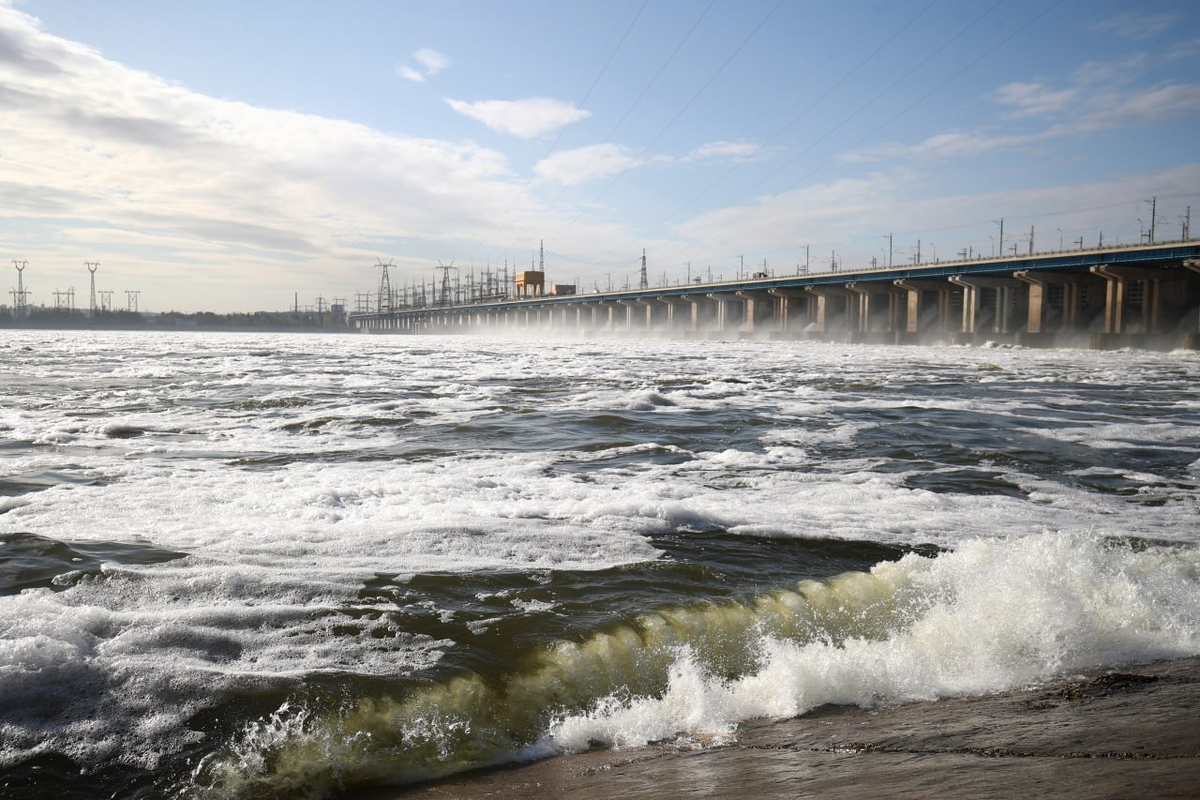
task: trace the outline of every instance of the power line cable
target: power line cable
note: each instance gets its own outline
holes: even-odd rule
[[[662,64],[634,101],[629,105],[625,112],[601,142],[593,147],[599,147],[609,142],[632,112],[640,103],[648,92],[661,76],[696,30],[712,8],[716,4],[716,0],[712,0],[696,20],[668,57]],[[595,151],[587,161],[576,173],[576,178],[584,173],[595,159]]]
[[[892,125],[898,119],[961,76],[1062,4],[1066,0],[1056,0],[966,65],[849,146],[853,150],[880,131]],[[977,17],[927,57],[915,65],[886,89],[851,114],[811,145],[747,190],[733,199],[735,203],[792,164],[800,156],[838,130],[956,40],[962,36],[1003,2],[999,1]],[[780,193],[789,191],[836,160],[831,157],[782,189]],[[748,208],[744,212],[718,228],[708,231],[710,235],[724,230],[755,212],[758,208]],[[675,253],[682,252],[682,248]]]
[[[584,106],[606,72],[636,24],[649,4],[650,0],[644,0],[641,6],[625,30],[621,37],[587,90],[578,102],[575,107]],[[505,212],[497,222],[488,238],[490,239],[506,220],[520,198],[524,196],[533,180],[532,170],[521,190],[514,198]],[[550,147],[540,160],[545,160],[556,150],[565,132],[566,126],[562,126]]]
[[[937,0],[932,0],[831,86],[788,121],[751,153],[745,157],[745,161],[751,161],[797,122],[846,82],[910,27],[931,8],[936,4]],[[659,224],[665,224],[725,180],[743,165],[736,164],[662,220]]]
[[[999,0],[918,62],[880,92],[863,104],[799,152],[729,202],[733,204],[755,191],[765,183],[794,164],[800,157],[804,156],[890,92],[897,86],[955,42],[1002,4],[1005,0]],[[937,86],[891,119],[851,146],[855,147],[871,135],[895,121],[900,116],[959,76],[1049,11],[1064,0],[1059,0],[1050,7],[945,81]],[[787,191],[833,161],[832,157],[781,191]],[[742,219],[756,209],[751,208],[725,225],[708,233],[715,233]]]
[[[576,223],[587,208],[593,206],[637,163],[682,116],[741,52],[753,37],[757,34],[784,2],[779,0],[772,8],[717,69],[640,152],[631,165],[620,171],[608,185],[568,223],[568,228]]]

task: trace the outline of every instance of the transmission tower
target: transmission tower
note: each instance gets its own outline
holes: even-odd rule
[[[102,290],[97,293],[100,295],[100,310],[105,313],[111,312],[112,308],[111,304],[111,300],[113,292],[112,290]]]
[[[126,290],[127,300],[127,311],[130,313],[136,313],[138,310],[138,295],[140,294],[140,290]]]
[[[377,258],[376,267],[382,269],[377,299],[377,307],[378,313],[390,313],[392,309],[392,293],[388,269],[395,266],[391,259],[385,263],[380,259]]]
[[[645,289],[649,288],[648,284],[647,263],[645,249],[643,249],[643,253],[641,259],[641,263],[639,287]]]
[[[90,294],[89,317],[94,320],[96,313],[96,295],[95,274],[101,263],[95,262],[85,261],[85,265],[90,273]]]
[[[24,320],[26,309],[26,302],[28,293],[23,286],[23,272],[27,265],[27,261],[23,260],[19,261],[14,259],[12,262],[18,273],[18,282],[17,289],[13,292],[14,296],[14,306],[17,320]]]
[[[453,259],[450,265],[443,265],[439,259],[438,270],[442,270],[442,278],[438,300],[438,304],[444,306],[448,306],[452,305],[453,297],[449,276],[449,272],[453,270],[457,273]]]

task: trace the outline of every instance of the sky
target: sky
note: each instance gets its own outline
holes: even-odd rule
[[[199,4],[155,0],[0,0],[0,267],[8,276],[0,304],[11,304],[20,261],[31,304],[51,306],[73,287],[76,308],[89,305],[89,262],[116,309],[135,296],[140,311],[275,311],[343,299],[351,311],[370,300],[386,262],[393,287],[440,280],[442,264],[463,284],[489,271],[531,269],[543,255],[548,283],[577,284],[582,292],[638,285],[643,250],[650,284],[860,267],[996,253],[1003,219],[1004,251],[1053,250],[1145,239],[1154,220],[1155,240],[1178,239],[1189,212],[1200,217],[1200,4],[1187,0],[603,0],[341,0],[207,0]]]

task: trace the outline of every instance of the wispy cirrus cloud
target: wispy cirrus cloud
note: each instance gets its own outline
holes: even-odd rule
[[[453,63],[448,57],[435,50],[423,47],[412,54],[413,59],[418,63],[420,69],[404,64],[397,65],[395,69],[398,76],[413,82],[424,82],[429,78],[437,75]]]
[[[761,155],[763,150],[763,146],[748,142],[718,140],[701,145],[695,148],[683,157],[682,161],[691,162],[721,160],[731,160],[739,162],[743,162]]]
[[[1078,98],[1079,90],[1073,87],[1058,89],[1052,89],[1039,82],[1013,82],[1000,87],[995,94],[996,100],[1003,105],[1011,107],[1010,116],[1016,117],[1044,115],[1063,111]]]
[[[534,138],[591,116],[590,112],[578,108],[573,104],[542,97],[535,97],[521,100],[499,100],[471,102],[447,98],[446,102],[454,111],[484,124],[490,129],[524,138]]]
[[[979,156],[990,151],[1027,146],[1067,134],[1072,130],[1064,126],[1053,126],[1042,131],[1028,134],[1007,134],[986,130],[964,131],[951,131],[935,135],[915,144],[890,143],[845,154],[839,160],[852,163],[870,163],[898,157],[932,160]]]
[[[863,220],[885,220],[889,231],[912,231],[913,240],[930,229],[929,220],[938,220],[937,249],[945,256],[972,241],[985,248],[998,209],[1016,209],[1069,231],[1097,230],[1114,224],[1112,201],[1130,200],[1131,206],[1139,206],[1147,196],[1192,193],[1200,180],[1200,163],[1189,163],[1151,173],[1137,172],[1095,182],[985,191],[969,194],[940,194],[936,189],[937,180],[929,173],[903,168],[876,171],[862,177],[836,179],[759,197],[748,203],[716,209],[697,216],[674,228],[677,234],[717,251],[735,251],[744,240],[759,242],[761,247],[804,255],[804,243],[812,243],[813,261],[826,246],[835,247],[839,258],[856,265],[868,265],[872,256],[887,255],[876,230],[864,237]]]
[[[595,179],[621,173],[649,161],[632,154],[627,147],[611,144],[601,144],[555,153],[538,162],[534,169],[535,175],[542,180],[569,186],[579,185]]]
[[[1148,13],[1131,11],[1093,22],[1088,26],[1091,31],[1112,34],[1122,38],[1134,40],[1148,40],[1166,32],[1178,19],[1178,15],[1171,13]]]
[[[914,144],[888,143],[842,154],[838,159],[845,162],[869,163],[889,158],[907,157],[927,160],[976,156],[989,151],[1027,147],[1054,139],[1128,126],[1147,125],[1180,118],[1200,111],[1200,83],[1170,83],[1154,85],[1141,81],[1149,60],[1144,54],[1137,53],[1106,61],[1095,60],[1084,63],[1058,84],[1048,81],[1010,82],[990,93],[990,99],[1005,110],[1001,117],[1005,125],[992,124],[973,130],[956,130],[939,133]],[[1008,121],[1025,121],[1025,130],[1005,130]],[[1046,121],[1046,127],[1031,131],[1026,128],[1040,120]]]

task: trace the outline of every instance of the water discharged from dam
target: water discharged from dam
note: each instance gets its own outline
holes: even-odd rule
[[[17,796],[327,797],[361,786],[410,782],[482,766],[605,746],[733,741],[743,720],[796,716],[827,702],[865,705],[985,693],[1077,669],[1200,654],[1200,491],[1200,357],[1195,353],[682,341],[535,342],[483,338],[35,332],[0,332],[0,449],[0,780]]]

